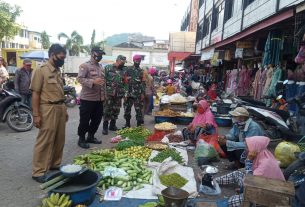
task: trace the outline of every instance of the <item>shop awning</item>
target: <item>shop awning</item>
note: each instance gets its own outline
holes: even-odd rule
[[[275,24],[292,17],[294,16],[294,9],[292,8],[278,14],[276,14],[273,16],[251,27],[244,30],[233,36],[223,40],[215,44],[210,46],[203,49],[202,48],[202,52],[204,52],[208,51],[212,48],[218,48],[234,42],[246,37],[252,34],[268,27]]]
[[[207,60],[209,60],[213,58],[215,48],[214,50],[214,48],[210,48],[209,50],[202,51],[201,58],[200,60],[202,61]]]
[[[171,51],[173,52],[169,52],[168,55],[168,60],[171,61],[175,60],[176,61],[182,61],[186,58],[192,54],[192,52],[177,52]]]

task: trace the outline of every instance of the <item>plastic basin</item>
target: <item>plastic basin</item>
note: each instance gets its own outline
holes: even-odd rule
[[[189,196],[189,194],[187,191],[173,187],[169,187],[161,191],[162,196],[163,196],[165,204],[165,207],[173,207],[171,206],[180,207],[184,207],[186,203]]]
[[[100,179],[100,175],[95,172],[90,170],[87,170],[87,171],[81,174],[74,177],[68,182],[61,186],[55,189],[51,192],[50,193],[55,192],[53,193],[65,194],[69,195],[73,203],[73,206],[78,204],[82,204],[89,205],[94,201],[96,194],[96,187]]]

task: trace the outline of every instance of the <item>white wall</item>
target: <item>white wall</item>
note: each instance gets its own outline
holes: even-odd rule
[[[291,6],[295,4],[297,4],[305,1],[303,0],[280,0],[279,8],[281,9],[285,7]]]
[[[255,0],[254,2],[247,6],[247,7],[244,12],[244,14],[243,29],[244,29],[268,17],[276,13],[276,0]]]
[[[225,39],[231,36],[232,36],[240,31],[241,22],[242,12],[242,0],[236,0],[234,1],[233,12],[233,16],[228,20],[227,21],[224,26],[224,31],[223,38]]]

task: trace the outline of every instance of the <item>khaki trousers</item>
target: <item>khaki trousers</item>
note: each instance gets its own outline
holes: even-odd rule
[[[41,127],[37,136],[36,143],[34,147],[32,176],[38,177],[43,175],[51,168],[56,168],[60,166],[62,160],[63,150],[65,142],[65,136],[66,116],[67,110],[65,104],[45,104],[40,106],[41,122]]]

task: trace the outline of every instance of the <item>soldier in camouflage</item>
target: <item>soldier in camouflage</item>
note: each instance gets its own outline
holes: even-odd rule
[[[110,122],[109,130],[114,131],[119,130],[116,126],[116,121],[120,112],[121,105],[122,103],[122,99],[125,95],[125,93],[126,89],[124,87],[126,86],[125,81],[125,70],[124,65],[126,62],[126,57],[120,54],[117,58],[115,63],[106,66],[105,69],[106,89],[107,99],[104,103],[104,111],[103,134],[106,135],[108,134],[108,130],[109,120]]]
[[[124,117],[126,121],[125,127],[130,127],[131,111],[132,106],[134,105],[136,113],[137,126],[140,126],[144,124],[143,107],[144,107],[145,87],[144,71],[140,68],[140,64],[143,57],[139,55],[135,55],[133,58],[134,65],[130,67],[126,70],[127,84],[128,82],[127,89],[126,87],[127,92],[124,103],[124,108],[125,110]]]

